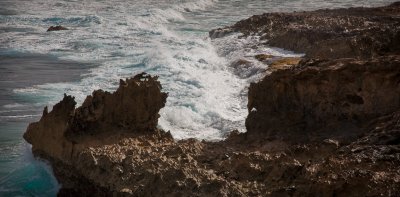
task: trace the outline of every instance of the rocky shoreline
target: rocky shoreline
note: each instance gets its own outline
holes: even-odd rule
[[[63,100],[54,106],[50,113],[45,107],[41,120],[30,124],[23,137],[31,144],[34,155],[50,161],[56,177],[62,186],[58,196],[397,196],[400,191],[400,2],[385,7],[375,8],[356,8],[287,13],[273,13],[254,16],[230,26],[210,31],[210,37],[216,39],[233,32],[240,32],[244,36],[259,35],[269,45],[307,54],[301,60],[275,59],[267,54],[260,54],[255,58],[270,66],[266,75],[260,82],[250,84],[248,99],[249,114],[246,120],[246,134],[233,131],[225,141],[211,142],[190,139],[175,141],[170,133],[157,128],[159,111],[165,104],[167,97],[156,77],[143,74],[121,81],[118,89],[113,93],[96,90],[77,108],[73,97],[65,95]]]

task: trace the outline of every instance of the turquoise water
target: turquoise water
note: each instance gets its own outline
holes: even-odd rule
[[[59,186],[52,174],[51,168],[44,163],[33,159],[30,153],[30,146],[21,140],[22,131],[24,131],[27,123],[15,122],[10,122],[4,123],[4,121],[0,127],[1,132],[0,137],[0,148],[1,152],[0,157],[0,196],[55,196],[58,190]]]
[[[29,122],[37,121],[40,116],[41,111],[41,107],[38,103],[52,98],[47,95],[27,96],[14,93],[13,90],[38,84],[49,83],[53,82],[79,80],[80,73],[84,73],[83,66],[75,62],[60,60],[55,57],[45,55],[22,53],[0,49],[0,68],[1,72],[0,83],[0,196],[55,196],[59,186],[53,175],[50,167],[43,162],[34,159],[31,153],[30,146],[21,138]],[[59,73],[65,73],[61,77]]]
[[[47,164],[32,158],[29,145],[21,138],[29,122],[37,121],[44,106],[51,106],[61,99],[64,93],[76,96],[78,104],[95,89],[115,90],[120,78],[125,78],[141,72],[146,72],[159,76],[164,89],[169,95],[166,107],[160,111],[159,127],[171,131],[174,137],[178,139],[191,137],[210,140],[222,139],[225,134],[233,129],[244,131],[244,121],[247,114],[247,87],[250,82],[257,80],[262,76],[265,65],[261,65],[252,57],[256,54],[265,53],[282,56],[297,56],[301,55],[278,49],[261,46],[257,49],[250,47],[259,41],[257,37],[242,39],[237,35],[232,35],[222,39],[210,40],[207,33],[210,29],[227,25],[255,14],[260,14],[265,12],[311,10],[319,8],[329,8],[359,6],[377,6],[387,4],[392,0],[352,0],[334,1],[310,0],[248,0],[119,0],[115,1],[97,0],[31,0],[0,0],[0,196],[55,196],[59,186]],[[252,69],[238,73],[228,65],[239,59],[245,59],[253,63]],[[45,32],[50,25],[63,25],[71,30],[56,32]]]

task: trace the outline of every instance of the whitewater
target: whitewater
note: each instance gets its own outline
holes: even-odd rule
[[[120,0],[116,1],[96,0],[33,0],[0,0],[0,155],[0,196],[55,196],[59,187],[50,169],[44,162],[35,160],[31,154],[29,145],[21,138],[29,122],[39,120],[44,105],[50,107],[62,99],[64,93],[74,96],[79,105],[93,90],[100,89],[111,91],[115,90],[121,78],[127,78],[143,72],[159,76],[164,91],[169,93],[166,105],[160,112],[159,127],[165,130],[170,130],[175,139],[194,138],[209,140],[222,140],[228,132],[234,130],[245,131],[244,122],[247,115],[247,86],[262,77],[266,66],[254,59],[254,55],[266,53],[277,56],[291,57],[302,55],[260,44],[257,48],[251,47],[260,42],[257,37],[240,38],[240,34],[233,34],[221,39],[210,40],[208,33],[211,29],[226,26],[255,14],[261,14],[267,12],[311,10],[319,8],[331,8],[361,6],[380,6],[394,1],[386,0],[375,1],[347,0],[341,1],[303,0],[282,1],[278,0],[234,0]],[[238,60],[247,60],[253,64],[252,69],[238,73],[229,65]],[[46,32],[47,28],[53,25],[63,25],[70,30],[54,32]]]

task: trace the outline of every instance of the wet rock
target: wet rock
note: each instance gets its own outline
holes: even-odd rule
[[[215,29],[209,32],[209,36],[211,39],[218,38],[228,35],[231,33],[233,33],[233,30],[229,28],[217,28],[219,29]]]
[[[52,26],[47,29],[47,32],[52,31],[56,31],[67,30],[69,29],[60,25],[56,26]]]
[[[238,59],[240,60],[233,61],[230,65],[231,68],[233,68],[233,73],[242,78],[247,78],[255,75],[256,74],[264,72],[267,69],[258,67],[252,62],[244,59]]]
[[[260,54],[253,56],[259,61],[263,61],[273,58],[274,56],[267,54]]]
[[[269,66],[268,65],[268,70],[273,72],[274,71],[285,69],[287,69],[291,68],[295,66],[300,62],[301,58],[297,57],[286,57],[282,58],[275,58],[268,61],[267,62]]]

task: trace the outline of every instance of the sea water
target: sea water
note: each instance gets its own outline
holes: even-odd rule
[[[390,0],[351,0],[333,1],[311,0],[137,0],[118,0],[114,1],[98,0],[0,0],[0,196],[55,196],[60,186],[53,175],[51,169],[45,162],[34,159],[31,153],[29,145],[23,140],[22,136],[29,122],[38,121],[44,106],[50,107],[62,99],[64,93],[74,96],[79,104],[96,88],[111,91],[116,89],[120,78],[126,78],[142,72],[158,75],[164,90],[169,93],[166,105],[160,112],[159,127],[170,131],[177,140],[191,137],[208,140],[216,140],[223,139],[225,134],[234,129],[244,132],[244,121],[247,114],[247,88],[249,83],[262,78],[264,66],[252,57],[257,54],[264,53],[280,56],[302,56],[284,50],[262,46],[257,48],[251,47],[259,41],[257,37],[241,38],[236,33],[221,39],[211,40],[208,36],[208,31],[214,28],[225,26],[255,14],[267,12],[312,10],[319,8],[332,8],[358,6],[378,6],[394,2]],[[229,65],[240,58],[253,63],[253,69],[237,73]],[[66,31],[46,32],[47,28],[55,25],[62,25],[70,29]]]

